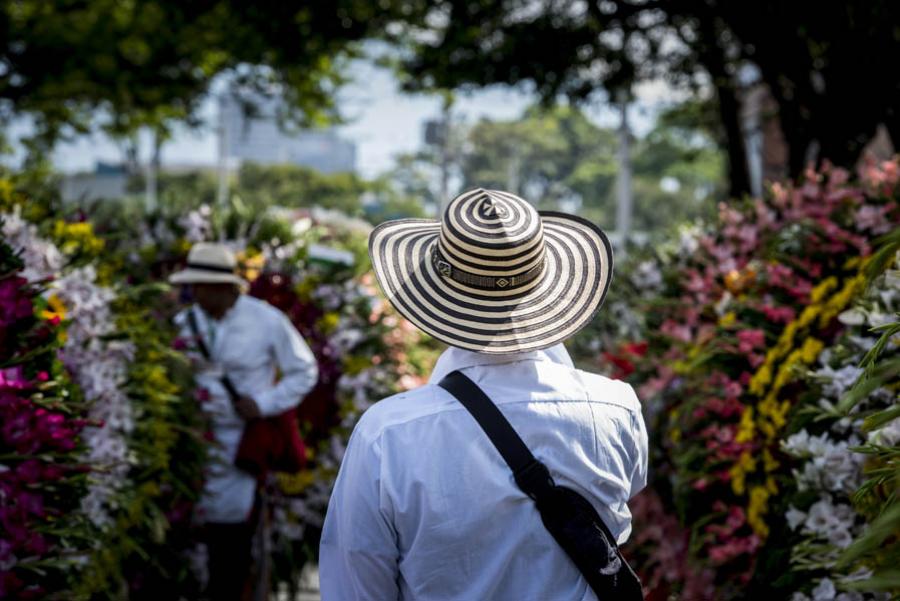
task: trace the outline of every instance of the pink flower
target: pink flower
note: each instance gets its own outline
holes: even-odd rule
[[[788,323],[794,319],[796,315],[794,309],[787,307],[782,307],[764,306],[762,310],[768,320],[779,323]]]
[[[32,302],[30,298],[23,289],[27,286],[27,280],[21,277],[11,277],[0,280],[0,325],[4,326],[15,323],[18,320],[27,318],[33,316],[34,312]]]
[[[678,323],[670,319],[666,319],[660,327],[660,331],[664,334],[682,342],[690,342],[692,338],[692,333],[690,328],[683,324]]]
[[[753,329],[751,330],[742,330],[737,333],[737,337],[739,341],[739,348],[740,352],[746,354],[765,345],[765,333],[759,329]]]
[[[855,220],[858,230],[864,230],[868,229],[874,234],[879,235],[885,233],[891,229],[891,224],[887,215],[893,207],[889,205],[878,207],[870,205],[863,205],[856,213]]]
[[[21,389],[26,387],[27,381],[25,380],[22,365],[0,370],[0,387],[4,387],[16,389]]]
[[[23,462],[16,467],[14,471],[17,478],[21,481],[29,484],[38,482],[41,478],[41,470],[39,462],[34,459],[30,459]]]

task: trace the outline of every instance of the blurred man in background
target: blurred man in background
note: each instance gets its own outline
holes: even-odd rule
[[[215,441],[203,495],[198,508],[199,519],[204,523],[208,550],[209,598],[215,601],[246,600],[253,589],[251,575],[253,539],[260,517],[257,486],[261,475],[240,469],[235,464],[248,421],[279,415],[295,407],[314,386],[318,376],[316,360],[306,343],[285,315],[264,301],[242,294],[241,289],[246,283],[236,272],[236,259],[228,248],[220,244],[198,243],[190,251],[186,268],[169,277],[172,283],[190,286],[195,303],[175,317],[183,338],[193,341],[191,357],[197,361],[196,381],[199,388],[209,393],[204,406],[211,418]]]

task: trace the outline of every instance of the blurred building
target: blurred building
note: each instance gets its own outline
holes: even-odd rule
[[[93,172],[80,173],[62,176],[60,183],[60,191],[63,202],[86,202],[105,199],[116,199],[125,196],[129,177],[125,165],[98,162]]]
[[[254,98],[251,111],[234,97],[229,95],[220,100],[221,120],[221,146],[224,158],[269,165],[276,164],[291,164],[309,167],[324,173],[356,171],[356,144],[342,138],[333,130],[308,130],[290,131],[280,123],[281,103],[278,99]]]

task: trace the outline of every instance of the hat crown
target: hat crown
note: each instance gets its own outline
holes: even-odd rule
[[[461,279],[477,287],[499,288],[514,288],[517,283],[525,284],[524,278],[537,275],[543,263],[545,250],[541,217],[530,203],[510,193],[479,188],[461,194],[449,203],[443,216],[440,236],[436,246],[435,259],[439,273],[447,277],[461,273]],[[483,281],[478,286],[479,278],[495,278]]]
[[[188,254],[188,264],[235,269],[237,262],[235,256],[231,250],[225,245],[214,243],[201,242],[193,245]]]

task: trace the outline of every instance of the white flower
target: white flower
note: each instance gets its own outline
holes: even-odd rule
[[[364,334],[360,329],[350,327],[345,324],[343,328],[339,326],[336,333],[329,339],[330,344],[337,349],[339,353],[345,353],[349,351],[359,344],[364,339]]]
[[[860,307],[854,307],[839,314],[838,319],[842,324],[850,326],[859,326],[866,323],[866,314]]]
[[[36,227],[22,219],[17,209],[16,213],[8,213],[0,214],[0,219],[4,241],[21,254],[25,267],[22,273],[22,277],[31,282],[41,280],[57,275],[63,264],[63,255],[53,243],[38,237]]]
[[[834,584],[830,579],[825,578],[812,590],[812,595],[813,601],[832,601],[835,599],[836,591]]]
[[[796,530],[801,524],[805,522],[807,514],[797,509],[792,505],[791,505],[785,515],[787,521],[789,526],[792,530]]]
[[[647,260],[640,262],[632,274],[632,279],[635,285],[641,290],[646,293],[652,292],[660,287],[662,283],[662,274],[656,261]]]
[[[679,239],[677,252],[679,256],[686,257],[692,255],[699,247],[699,239],[701,235],[701,231],[700,227],[695,225],[682,227],[679,232]]]
[[[873,431],[868,434],[867,443],[887,447],[893,447],[900,444],[900,418],[896,418],[883,427]]]
[[[857,381],[863,370],[854,363],[843,366],[836,370],[828,365],[824,365],[814,372],[814,377],[823,383],[823,392],[830,397],[834,399],[840,399],[853,384]]]
[[[211,213],[210,208],[206,205],[202,205],[200,209],[191,211],[178,220],[178,225],[184,230],[186,239],[192,243],[200,242],[209,239],[212,233],[212,226],[209,218]]]

